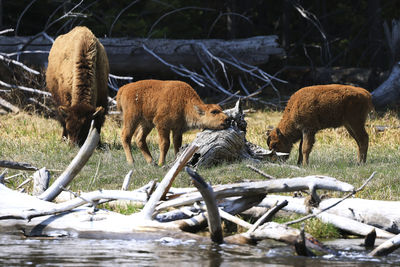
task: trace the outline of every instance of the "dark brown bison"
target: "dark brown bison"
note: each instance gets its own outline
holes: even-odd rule
[[[333,128],[344,126],[352,137],[356,140],[358,147],[358,163],[366,162],[369,138],[364,126],[368,113],[373,107],[370,93],[362,88],[346,85],[332,84],[330,85],[321,85],[306,87],[299,90],[291,96],[285,109],[282,118],[277,127],[268,133],[267,143],[270,149],[279,152],[289,153],[294,143],[300,140],[299,151],[298,164],[306,165],[309,161],[309,155],[315,140],[315,135],[319,130],[327,128]]]
[[[137,145],[148,163],[153,161],[146,142],[146,137],[154,127],[158,130],[159,140],[160,155],[158,164],[162,166],[165,162],[165,158],[170,145],[170,140],[169,135],[172,130],[175,154],[177,153],[182,143],[182,133],[190,129],[197,128],[222,129],[228,127],[228,116],[224,114],[220,106],[215,104],[204,104],[198,95],[192,87],[186,83],[179,81],[145,80],[128,84],[120,88],[117,94],[117,108],[123,112],[123,118],[122,143],[128,163],[132,164],[134,161],[131,154],[131,140],[134,133]]]
[[[58,108],[58,119],[63,127],[63,136],[68,137],[71,142],[79,145],[83,144],[87,136],[90,126],[91,120],[95,119],[95,125],[99,132],[104,121],[108,106],[108,90],[107,85],[109,70],[107,55],[103,46],[88,28],[84,27],[76,27],[68,33],[60,36],[56,39],[50,51],[48,61],[48,67],[46,73],[46,80],[48,89],[52,94]]]

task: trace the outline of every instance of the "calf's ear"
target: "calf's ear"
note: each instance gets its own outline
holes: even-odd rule
[[[199,106],[195,105],[194,104],[194,108],[197,113],[202,116],[203,115],[205,114],[204,110],[202,110]]]
[[[105,110],[104,109],[103,107],[99,106],[99,108],[98,106],[92,116],[92,120],[93,119],[97,118],[103,115]]]

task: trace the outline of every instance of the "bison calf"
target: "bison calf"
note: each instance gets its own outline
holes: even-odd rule
[[[54,42],[49,54],[48,63],[48,67],[46,73],[46,80],[47,86],[53,97],[58,107],[58,119],[63,127],[63,136],[68,137],[72,143],[82,145],[86,139],[90,126],[91,120],[95,118],[95,126],[99,131],[104,122],[107,111],[108,103],[108,78],[109,70],[108,59],[104,48],[98,40],[88,28],[84,27],[76,27],[68,33],[60,36]]]
[[[373,108],[370,93],[362,88],[345,85],[332,84],[330,85],[321,85],[306,87],[299,90],[291,96],[285,109],[282,118],[277,127],[268,133],[267,143],[270,149],[274,151],[289,153],[294,143],[300,140],[298,162],[300,164],[306,165],[309,161],[309,155],[315,140],[315,135],[319,130],[327,128],[333,128],[344,126],[352,137],[356,140],[358,147],[358,163],[365,162],[367,157],[368,143],[369,138],[364,126],[369,111]]]
[[[132,164],[134,160],[131,153],[131,140],[134,133],[136,142],[144,157],[147,162],[151,163],[153,160],[146,142],[146,137],[154,127],[158,130],[160,154],[158,165],[163,165],[165,162],[165,158],[170,145],[170,140],[169,135],[172,130],[175,154],[177,153],[182,143],[182,135],[186,130],[197,128],[222,129],[228,127],[228,117],[223,112],[220,106],[215,104],[204,104],[198,95],[192,87],[186,83],[179,81],[144,80],[125,85],[118,90],[117,97],[117,107],[123,114],[123,128],[121,137],[123,146],[128,163]]]

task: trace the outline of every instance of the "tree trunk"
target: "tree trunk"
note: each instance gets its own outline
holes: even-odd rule
[[[144,46],[151,50],[168,63],[175,65],[183,65],[188,68],[200,68],[202,64],[197,55],[202,55],[199,48],[199,44],[203,44],[214,56],[230,58],[232,56],[238,60],[251,65],[258,65],[266,63],[271,55],[281,55],[284,53],[283,49],[278,47],[277,36],[271,35],[269,36],[257,36],[252,38],[231,40],[228,41],[216,39],[192,40],[152,39],[105,38],[99,38],[100,42],[104,45],[109,58],[110,68],[110,72],[116,74],[128,74],[149,73],[170,72],[169,67],[165,65],[153,56],[144,50]],[[22,54],[21,59],[32,64],[42,66],[47,65],[48,52],[53,44],[49,40],[41,36],[31,41],[32,37],[12,37],[0,36],[0,52],[7,53],[12,53],[21,51],[35,51],[40,50],[45,52],[37,53]]]
[[[389,76],[385,82],[384,82],[377,88],[372,92],[372,99],[375,109],[382,109],[394,106],[399,101],[400,95],[400,62],[395,63]]]

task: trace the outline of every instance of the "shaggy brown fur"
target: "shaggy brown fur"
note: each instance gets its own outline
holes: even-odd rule
[[[228,127],[228,117],[223,112],[220,106],[215,104],[204,104],[198,95],[192,87],[186,83],[179,81],[144,80],[128,84],[120,88],[117,94],[117,108],[123,112],[123,118],[122,143],[128,163],[133,164],[133,160],[131,152],[131,140],[134,133],[137,145],[148,163],[153,161],[146,142],[146,137],[154,127],[158,130],[159,140],[160,155],[158,164],[162,166],[165,162],[165,158],[170,145],[169,135],[172,130],[175,154],[177,153],[182,143],[182,134],[189,129],[198,128],[221,129]]]
[[[104,121],[108,106],[108,90],[107,85],[109,70],[108,59],[104,47],[87,27],[76,27],[68,33],[60,36],[56,39],[50,51],[48,61],[48,67],[46,73],[46,78],[47,86],[53,97],[58,107],[58,119],[63,127],[63,136],[68,137],[72,143],[82,145],[86,139],[90,126],[91,120],[95,119],[96,126],[99,132]]]
[[[321,85],[306,87],[301,89],[292,95],[285,109],[281,120],[277,127],[268,134],[267,142],[270,149],[275,151],[289,153],[294,143],[300,140],[299,151],[298,164],[308,165],[310,151],[315,141],[315,135],[319,130],[327,128],[333,128],[344,126],[352,137],[356,140],[358,147],[358,159],[359,163],[366,161],[369,138],[364,126],[368,113],[373,107],[370,93],[362,88],[345,85],[332,84],[330,85]]]

